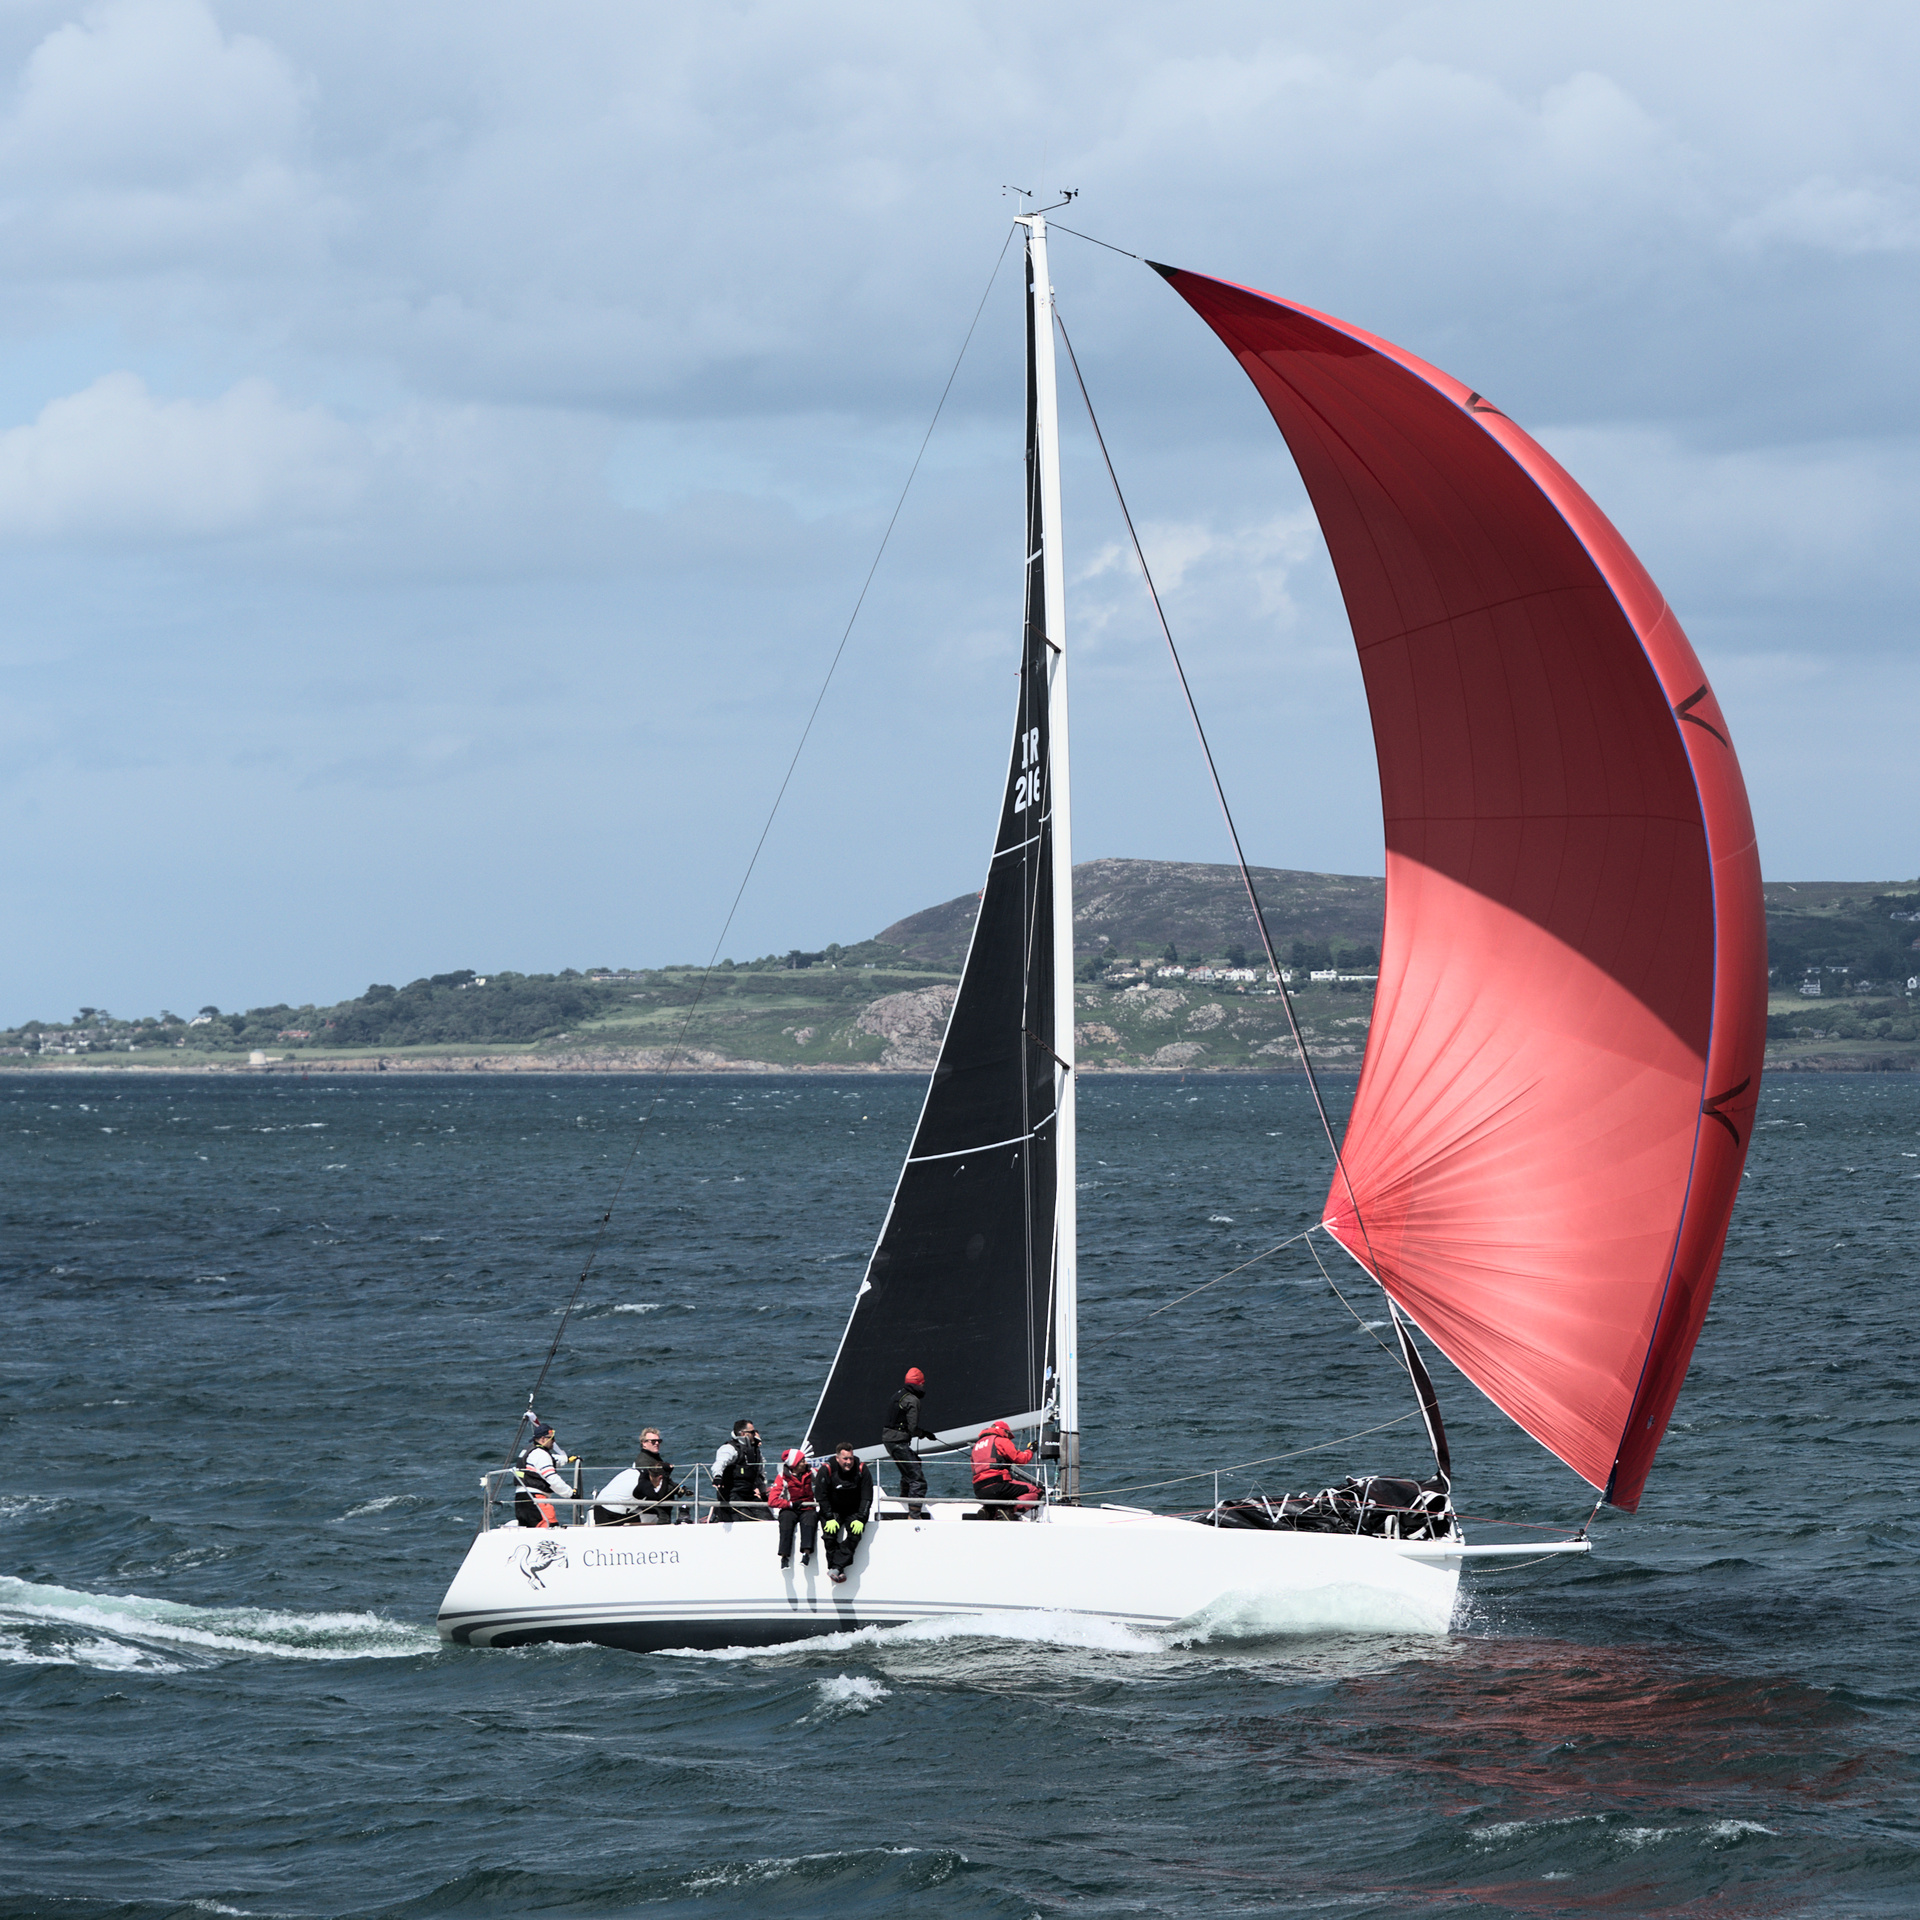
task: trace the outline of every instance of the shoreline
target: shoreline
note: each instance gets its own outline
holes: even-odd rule
[[[684,1058],[670,1061],[668,1048],[549,1054],[370,1055],[312,1060],[291,1056],[265,1062],[204,1060],[174,1063],[78,1058],[0,1064],[0,1075],[40,1076],[47,1074],[128,1077],[289,1077],[448,1074],[579,1076],[748,1077],[925,1078],[930,1063],[776,1063],[728,1058],[704,1049],[690,1049]],[[1863,1050],[1858,1056],[1827,1053],[1765,1060],[1763,1074],[1900,1074],[1920,1071],[1920,1050]],[[1254,1067],[1201,1064],[1115,1063],[1085,1060],[1076,1069],[1086,1076],[1252,1078],[1303,1076],[1299,1065]],[[1358,1072],[1358,1060],[1316,1060],[1318,1073],[1350,1077]]]

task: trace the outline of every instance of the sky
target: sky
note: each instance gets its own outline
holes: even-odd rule
[[[1552,450],[1626,533],[1690,631],[1741,749],[1768,878],[1911,878],[1916,852],[1920,459],[1920,10],[1897,4],[1209,4],[588,4],[0,0],[0,884],[8,909],[0,1021],[333,1000],[435,971],[646,965],[850,942],[981,883],[1010,730],[1022,579],[1021,313],[1008,186],[1080,192],[1065,220],[1113,246],[1296,298],[1399,343],[1478,388]],[[1322,545],[1285,449],[1243,376],[1175,295],[1134,259],[1057,233],[1052,277],[1256,864],[1380,873],[1379,798],[1359,672]],[[1077,855],[1222,860],[1229,851],[1076,396],[1062,394]],[[864,602],[861,590],[977,308],[981,316]],[[842,637],[839,665],[744,891],[740,883]]]

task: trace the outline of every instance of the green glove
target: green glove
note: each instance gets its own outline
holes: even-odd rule
[[[823,1529],[826,1534],[833,1535],[839,1531],[839,1521],[830,1519],[826,1521]]]
[[[864,1532],[864,1521],[856,1519],[850,1523],[850,1532],[857,1537]]]

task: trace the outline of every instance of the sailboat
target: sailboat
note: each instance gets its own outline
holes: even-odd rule
[[[1069,739],[1053,300],[1045,211],[1025,227],[1028,553],[1017,715],[991,859],[960,984],[910,1148],[808,1431],[813,1455],[851,1439],[872,1460],[881,1409],[911,1363],[937,1380],[941,1442],[966,1444],[994,1420],[1035,1441],[1048,1497],[1017,1524],[991,1524],[973,1500],[881,1501],[844,1585],[817,1564],[779,1568],[767,1528],[746,1522],[664,1527],[491,1525],[512,1503],[494,1500],[441,1606],[441,1634],[475,1646],[567,1639],[637,1649],[771,1644],[864,1627],[1042,1611],[1162,1630],[1229,1615],[1300,1629],[1448,1630],[1463,1568],[1480,1559],[1587,1550],[1586,1536],[1520,1546],[1470,1541],[1449,1500],[1451,1457],[1415,1331],[1608,1503],[1635,1510],[1708,1306],[1753,1122],[1764,1037],[1765,941],[1754,831],[1728,725],[1678,621],[1617,531],[1553,459],[1488,399],[1396,346],[1296,303],[1184,270],[1155,268],[1239,360],[1290,447],[1326,536],[1358,647],[1378,750],[1386,833],[1386,919],[1374,1016],[1355,1103],[1335,1157],[1321,1228],[1385,1293],[1437,1468],[1396,1506],[1358,1482],[1321,1496],[1173,1514],[1117,1504],[1085,1489],[1079,1424]]]

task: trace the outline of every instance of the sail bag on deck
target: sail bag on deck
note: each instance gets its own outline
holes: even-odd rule
[[[1374,728],[1385,817],[1387,901],[1380,979],[1361,1081],[1325,1212],[1326,1226],[1463,1372],[1523,1428],[1622,1508],[1634,1509],[1685,1374],[1716,1275],[1756,1106],[1764,1043],[1766,960],[1757,845],[1729,729],[1681,626],[1616,529],[1551,457],[1495,407],[1451,377],[1359,329],[1263,294],[1164,266],[1158,269],[1233,351],[1287,438],[1326,537],[1356,639]]]

